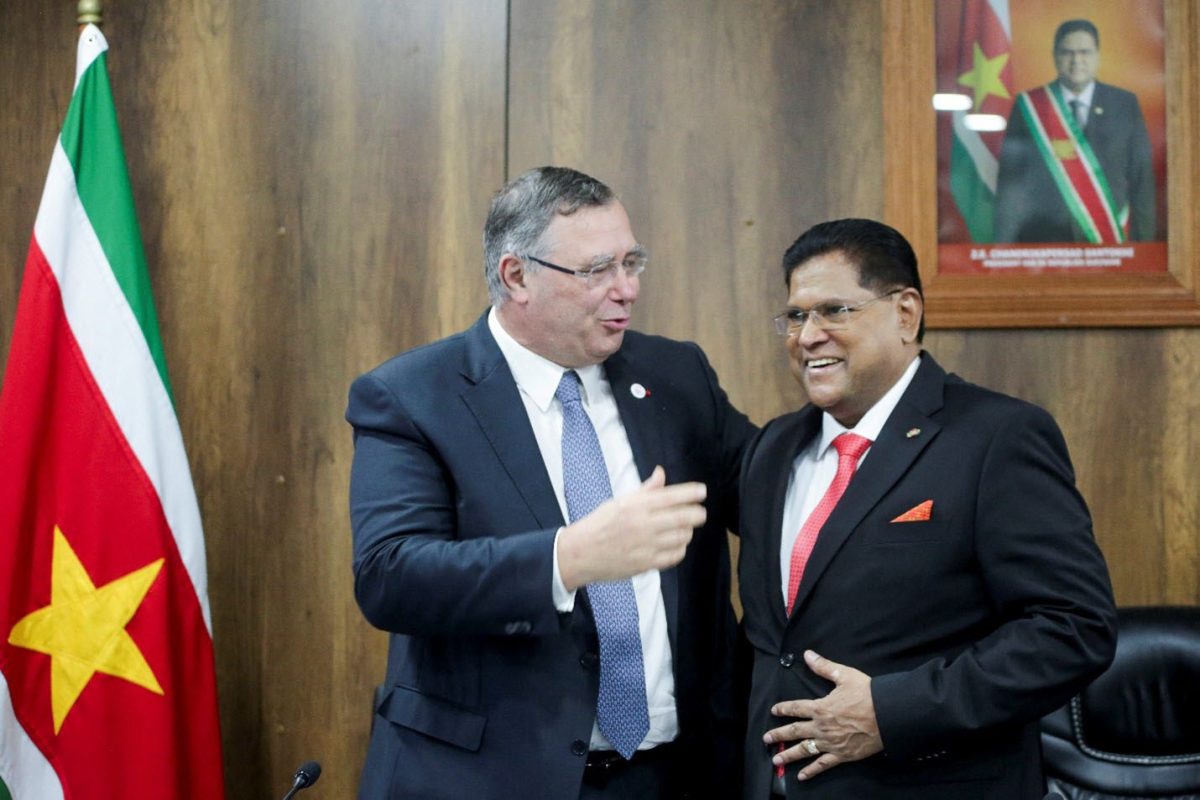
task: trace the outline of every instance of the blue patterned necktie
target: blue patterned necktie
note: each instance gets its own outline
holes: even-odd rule
[[[649,731],[648,708],[638,612],[632,581],[626,580],[588,584],[587,591],[593,610],[600,648],[600,684],[597,708],[597,725],[614,749],[628,760]],[[564,493],[571,522],[578,521],[612,496],[611,486],[597,434],[581,402],[578,375],[573,371],[566,371],[554,395],[561,401],[563,414],[562,451]]]

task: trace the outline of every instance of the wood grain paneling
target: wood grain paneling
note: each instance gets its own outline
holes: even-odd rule
[[[778,261],[787,244],[812,223],[837,216],[883,214],[881,14],[877,0],[830,3],[795,0],[484,0],[408,1],[226,0],[108,1],[109,62],[176,395],[206,527],[226,766],[231,799],[280,795],[300,761],[318,757],[327,769],[313,797],[351,797],[365,749],[371,689],[383,677],[385,637],[364,623],[352,598],[346,492],[351,442],[341,415],[351,377],[396,352],[466,327],[487,302],[480,267],[479,234],[489,197],[507,178],[541,162],[574,165],[607,181],[620,193],[652,258],[637,312],[639,328],[702,343],[736,403],[761,422],[802,402],[767,319],[785,299]],[[1048,406],[1063,426],[1122,603],[1200,602],[1200,393],[1199,332],[1186,330],[934,331],[928,349],[964,377]],[[70,2],[14,0],[3,7],[0,63],[0,355],[6,355],[20,275],[52,145],[70,93],[75,35]]]

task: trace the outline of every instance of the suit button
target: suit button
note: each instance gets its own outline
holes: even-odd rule
[[[595,668],[599,661],[599,657],[597,653],[589,651],[584,653],[579,660],[582,667],[589,670]]]
[[[780,656],[779,661],[780,665],[785,668],[789,668],[794,664],[796,659],[795,654],[788,652],[790,653],[785,653]]]
[[[589,750],[588,744],[581,740],[574,740],[571,744],[571,751],[573,755],[580,756],[586,756]]]

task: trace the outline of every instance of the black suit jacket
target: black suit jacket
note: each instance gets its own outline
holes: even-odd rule
[[[743,468],[739,575],[745,627],[754,655],[746,751],[745,798],[766,800],[771,776],[770,754],[761,742],[762,733],[785,722],[770,715],[770,706],[779,700],[824,697],[833,686],[808,670],[801,655],[806,648],[872,675],[872,696],[885,750],[881,755],[835,767],[797,788],[798,765],[788,766],[787,789],[792,798],[945,798],[1015,800],[1043,797],[1036,719],[1063,703],[1110,662],[1114,646],[1114,607],[1106,566],[1093,539],[1088,511],[1076,489],[1065,443],[1051,417],[1039,408],[948,376],[928,354],[820,534],[803,576],[791,618],[785,616],[779,565],[783,505],[794,459],[821,429],[821,411],[811,406],[770,422],[748,448]],[[931,519],[923,522],[892,521],[927,500],[933,500]]]
[[[1157,240],[1155,180],[1146,125],[1136,96],[1132,93],[1097,81],[1084,133],[1106,175],[1117,211],[1128,204],[1130,210],[1129,241]],[[1082,231],[1072,217],[1053,178],[1033,140],[1023,114],[1014,106],[1002,145],[998,168],[994,237],[995,242],[1069,242],[1086,241]]]
[[[401,355],[354,381],[346,415],[356,431],[350,492],[356,598],[369,622],[391,633],[385,695],[378,707],[360,790],[363,798],[577,798],[598,694],[598,646],[590,607],[581,591],[572,614],[557,613],[551,595],[553,538],[564,522],[514,379],[486,324],[486,315],[466,332]],[[627,331],[622,349],[604,364],[642,478],[661,463],[670,482],[699,481],[708,484],[708,523],[696,532],[683,563],[660,574],[674,669],[680,736],[698,786],[736,786],[741,729],[731,687],[731,649],[734,632],[725,529],[736,524],[737,464],[754,426],[728,402],[703,354],[697,346]],[[649,390],[641,400],[630,392],[635,381]]]

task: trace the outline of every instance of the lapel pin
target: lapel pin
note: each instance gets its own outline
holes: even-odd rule
[[[1100,115],[1104,113],[1104,109],[1101,107],[1097,106],[1092,110],[1098,115]]]
[[[914,438],[920,434],[921,430],[920,428],[911,428],[905,434],[906,438],[910,439]]]
[[[650,393],[641,383],[633,383],[630,388],[630,392],[633,397],[637,399],[642,399],[650,395]]]

